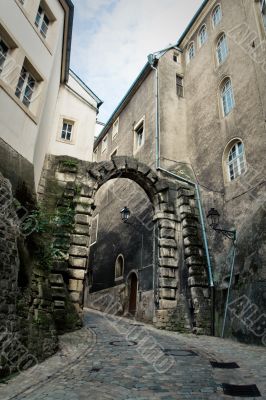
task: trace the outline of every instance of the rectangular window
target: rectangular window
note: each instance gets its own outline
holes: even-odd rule
[[[266,29],[266,0],[260,0],[261,7],[261,11],[264,25],[265,31]]]
[[[105,137],[102,141],[102,153],[106,151],[107,149],[107,136],[105,136]]]
[[[9,49],[5,42],[0,38],[0,75],[3,69],[4,65],[8,52]]]
[[[177,75],[176,76],[176,88],[177,96],[180,97],[184,97],[184,91],[183,82],[183,78],[181,76]]]
[[[135,152],[139,150],[138,149],[142,147],[144,143],[144,117],[139,123],[135,125],[134,130],[134,150]]]
[[[74,123],[69,121],[63,120],[63,124],[61,134],[61,139],[68,142],[72,141],[73,137],[73,127]]]
[[[116,118],[118,119],[114,122],[113,127],[112,134],[112,138],[115,138],[118,133],[119,127],[119,118]]]
[[[35,21],[35,24],[39,31],[42,35],[45,39],[46,38],[50,21],[48,17],[45,12],[41,6],[39,6]]]
[[[90,242],[90,246],[91,246],[97,242],[98,232],[98,228],[99,214],[98,214],[93,217],[92,216],[91,225],[91,229]]]
[[[23,65],[20,75],[16,89],[15,94],[22,102],[26,107],[29,107],[31,103],[33,93],[36,88],[37,84],[36,80],[24,66]]]

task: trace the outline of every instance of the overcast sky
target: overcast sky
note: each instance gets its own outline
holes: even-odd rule
[[[100,109],[98,120],[106,122],[146,62],[149,54],[165,47],[170,44],[175,43],[180,35],[184,30],[203,0],[73,0],[75,7],[74,29],[73,34],[71,62],[71,67],[104,102]]]

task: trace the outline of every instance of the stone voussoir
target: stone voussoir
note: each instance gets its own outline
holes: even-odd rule
[[[177,263],[176,259],[172,258],[159,258],[159,263],[160,267],[164,267],[177,268]]]
[[[159,270],[159,276],[162,277],[171,278],[175,278],[176,276],[176,269],[172,268],[160,267]]]
[[[69,255],[72,256],[83,257],[87,257],[88,255],[88,248],[86,246],[72,245],[71,245],[69,249]]]
[[[86,267],[86,260],[87,262],[86,258],[73,257],[69,257],[69,265],[75,268],[85,269]]]
[[[159,241],[159,246],[162,247],[169,248],[167,247],[175,249],[177,248],[177,244],[175,240],[174,239],[164,238],[160,238]]]
[[[85,246],[87,246],[88,248],[90,239],[88,236],[82,235],[73,234],[71,237],[71,244]]]

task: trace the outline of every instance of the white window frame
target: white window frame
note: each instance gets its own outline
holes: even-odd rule
[[[216,56],[218,65],[219,65],[223,64],[226,59],[227,59],[228,55],[229,52],[227,39],[225,33],[222,33],[218,38],[216,46]]]
[[[212,14],[212,22],[213,28],[216,28],[220,23],[222,19],[222,11],[221,4],[217,4],[214,8]],[[217,19],[217,15],[219,15],[219,19]]]
[[[96,215],[92,217],[91,226],[92,227],[93,220],[96,220],[96,226],[95,237],[95,241],[90,243],[90,247],[97,243],[98,236],[99,220],[99,213],[97,214]],[[92,238],[92,235],[89,237]]]
[[[1,65],[0,63],[0,76],[2,72],[3,71],[6,60],[7,59],[10,48],[6,42],[1,36],[0,34],[0,42],[4,42],[3,43],[7,48],[6,54],[4,54],[1,50],[1,44],[0,47],[0,53],[2,57],[3,61]]]
[[[64,142],[65,143],[69,143],[69,144],[73,143],[74,139],[74,128],[75,122],[71,120],[64,118],[63,117],[62,123],[60,137],[60,141]],[[69,126],[71,126],[70,137],[70,139],[67,139],[67,137],[63,138],[62,136],[64,131],[66,132],[66,137],[68,132],[69,134],[69,129],[64,130],[64,124],[66,124],[68,129],[68,125]]]
[[[112,139],[113,139],[118,135],[119,129],[119,116],[113,124],[112,131]]]
[[[220,91],[222,109],[223,111],[223,116],[225,117],[231,113],[235,106],[235,102],[234,97],[232,82],[230,78],[228,78],[223,81]]]
[[[227,157],[226,163],[227,165],[227,174],[229,182],[232,182],[236,180],[239,176],[243,175],[246,171],[246,166],[245,151],[243,142],[239,140],[238,140],[233,143],[232,144],[228,152]],[[240,145],[241,147],[241,152],[240,149]]]
[[[51,23],[51,21],[46,12],[42,4],[40,4],[38,8],[37,14],[35,20],[35,25],[42,36],[42,37],[46,39],[50,23]],[[48,23],[44,20],[47,19],[48,21]],[[41,8],[41,13],[40,11]]]
[[[138,152],[143,146],[145,142],[145,117],[143,116],[134,126],[134,154]],[[138,131],[141,126],[143,126],[142,139],[142,141],[140,145],[138,143],[138,135],[139,137]]]
[[[35,91],[36,91],[37,87],[37,81],[24,65],[23,65],[19,78],[16,88],[15,94],[26,107],[29,108],[31,104],[32,100],[32,96]],[[33,88],[31,88],[30,84],[30,80],[34,82]],[[31,92],[30,96],[26,93],[29,88]],[[21,74],[25,74],[25,78],[23,75]]]
[[[102,144],[101,153],[103,153],[107,151],[108,143],[108,135],[106,135],[102,140]]]
[[[187,64],[190,63],[195,56],[196,52],[195,50],[195,46],[194,42],[191,42],[188,47],[187,52]]]
[[[199,31],[198,38],[199,46],[200,48],[207,42],[208,38],[208,33],[206,24],[202,25],[202,26]],[[204,32],[204,35],[201,34]]]

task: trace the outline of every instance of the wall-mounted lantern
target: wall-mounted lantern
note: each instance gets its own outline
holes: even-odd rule
[[[219,223],[220,215],[218,211],[214,208],[211,208],[208,213],[207,215],[208,223],[209,221],[209,226],[216,231],[221,233],[228,238],[235,242],[236,238],[236,231],[234,230],[227,230],[219,227]]]
[[[128,207],[125,206],[120,212],[122,221],[125,223],[127,223],[129,218],[131,214],[131,213]]]

